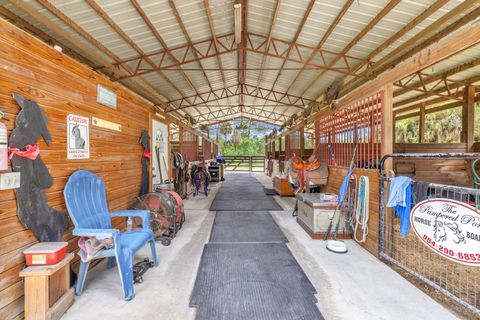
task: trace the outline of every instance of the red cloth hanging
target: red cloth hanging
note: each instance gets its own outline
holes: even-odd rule
[[[14,155],[20,156],[31,160],[35,160],[39,154],[40,150],[37,143],[33,145],[26,145],[25,147],[25,151],[21,151],[20,149],[16,148],[10,148],[8,149],[9,153],[9,157],[10,161],[12,159]]]
[[[150,160],[151,160],[151,152],[148,151],[144,149],[143,154],[144,157]]]

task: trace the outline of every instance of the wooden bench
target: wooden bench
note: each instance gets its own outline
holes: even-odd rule
[[[62,261],[54,265],[44,266],[30,266],[20,272],[19,276],[25,278],[25,320],[58,320],[72,304],[74,300],[74,289],[70,287],[70,261],[74,258],[74,253],[68,253]]]

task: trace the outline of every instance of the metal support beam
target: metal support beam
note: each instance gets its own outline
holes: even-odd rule
[[[411,57],[422,50],[435,43],[472,21],[478,18],[480,14],[480,8],[476,9],[460,18],[456,21],[448,25],[453,19],[461,15],[473,7],[478,4],[478,0],[465,0],[456,7],[434,22],[385,56],[373,65],[360,73],[367,78],[371,78],[376,76],[397,65],[403,61]],[[363,79],[353,79],[345,85],[341,91],[341,95],[350,92],[365,82]],[[437,31],[443,27],[442,31]]]
[[[463,86],[472,84],[480,81],[480,76],[476,76],[471,78],[463,80],[463,81],[450,84],[448,87],[444,86],[440,88],[429,91],[420,95],[409,98],[396,103],[395,104],[396,109],[402,106],[408,105],[428,98],[434,96],[441,96],[438,98],[443,101],[450,100],[446,98],[441,95],[445,92],[449,92],[449,96],[455,97],[455,100],[459,100],[461,96],[461,89],[463,89]]]
[[[207,17],[209,24],[210,30],[212,37],[214,45],[215,51],[217,54],[216,56],[218,65],[219,67],[222,80],[224,87],[227,87],[226,79],[225,77],[223,64],[220,55],[218,54],[220,50],[219,49],[218,39],[217,38],[216,33],[211,14],[209,0],[204,0],[204,6],[206,11]],[[205,67],[203,70],[206,71]],[[230,99],[227,100],[230,102]]]
[[[306,105],[311,102],[311,100],[264,88],[258,88],[254,86],[246,84],[244,85],[236,85],[224,88],[213,90],[196,95],[170,101],[166,104],[170,107],[166,112],[170,112],[184,109],[208,104],[210,102],[216,101],[243,94],[268,101],[277,103],[281,106],[286,106],[295,107],[301,109]]]
[[[404,79],[394,82],[394,86],[400,87],[408,92],[415,91],[422,93],[429,96],[436,96],[441,97],[448,101],[449,100],[457,100],[461,101],[462,97],[457,94],[461,89],[461,85],[465,85],[464,81],[459,81],[451,80],[447,78],[441,78],[437,80],[430,80],[427,75],[420,72],[417,72],[406,80]],[[420,79],[418,83],[411,85],[409,83],[416,78]],[[444,88],[445,93],[436,91],[436,90],[440,88]],[[454,86],[457,88],[453,90],[451,88]]]
[[[94,62],[73,50],[68,47],[68,46],[57,40],[40,29],[34,26],[22,18],[18,16],[4,7],[0,7],[0,15],[6,18],[16,25],[32,34],[47,43],[60,46],[63,50],[62,52],[83,63],[93,68],[99,68],[98,64],[94,63]]]
[[[421,23],[434,13],[436,12],[446,4],[450,1],[448,0],[437,0],[429,7],[418,16],[413,19],[391,37],[386,40],[366,57],[367,61],[369,61],[382,52],[387,48]],[[363,68],[363,67],[368,64],[364,61],[357,64],[353,67],[352,71],[356,72]],[[345,76],[341,78],[342,82],[347,77]]]
[[[395,91],[394,93],[394,97],[400,96],[417,88],[421,87],[425,89],[425,86],[429,85],[433,83],[437,82],[437,85],[433,85],[433,89],[437,87],[439,82],[443,81],[452,82],[447,78],[461,72],[474,68],[480,65],[480,58],[476,58],[468,62],[454,67],[448,70],[436,75],[424,75],[419,70],[416,74],[408,78],[411,78],[407,81],[409,82],[417,76],[419,77],[420,81],[413,83],[407,88]],[[404,82],[405,85],[409,84]],[[432,90],[432,87],[429,89]]]
[[[148,74],[154,72],[176,69],[190,63],[229,54],[240,51],[239,47],[236,47],[234,40],[234,34],[228,34],[171,48],[162,49],[152,53],[125,59],[113,64],[120,68],[124,68],[129,65],[133,70],[130,74],[116,78],[117,81],[129,78]],[[359,58],[349,55],[322,49],[293,42],[272,38],[268,41],[268,36],[246,32],[246,44],[245,51],[259,54],[267,58],[270,57],[298,63],[302,67],[320,70],[326,70],[335,72],[346,75],[360,76],[348,66],[360,63],[372,64],[369,60]],[[338,67],[329,67],[325,59],[337,59],[345,62],[346,66]],[[286,47],[294,51],[301,54],[291,55],[287,55]],[[156,65],[152,66],[147,63],[146,59],[150,59],[156,61]],[[167,58],[171,54],[177,57],[178,63],[172,60]],[[308,62],[307,56],[313,56],[313,58]],[[198,58],[192,57],[194,51]],[[244,69],[238,66],[237,70]]]
[[[388,4],[369,22],[367,26],[362,29],[349,43],[340,53],[345,55],[376,25],[402,0],[390,0]],[[301,95],[302,96],[312,88],[323,76],[326,72],[326,70],[320,73],[303,91]],[[340,61],[340,56],[335,57],[328,65],[328,67],[333,68],[336,63]]]

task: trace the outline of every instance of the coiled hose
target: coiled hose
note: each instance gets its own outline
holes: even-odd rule
[[[368,234],[369,205],[369,178],[366,176],[361,176],[360,179],[359,189],[357,197],[357,204],[355,210],[355,216],[354,239],[359,243],[364,243]],[[357,233],[358,228],[362,229],[361,230],[361,239],[358,238]]]

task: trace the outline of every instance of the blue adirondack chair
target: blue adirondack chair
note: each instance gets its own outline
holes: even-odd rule
[[[73,234],[77,236],[94,237],[99,239],[113,238],[115,243],[113,248],[102,251],[96,259],[108,257],[108,268],[112,268],[116,260],[124,292],[124,298],[128,301],[134,297],[133,280],[133,258],[136,252],[148,242],[151,248],[152,259],[155,266],[158,266],[154,237],[150,227],[150,212],[146,210],[128,210],[110,213],[107,206],[105,185],[102,179],[90,172],[84,170],[80,170],[71,175],[64,190],[64,196],[69,214],[75,226]],[[130,216],[138,216],[142,218],[143,229],[125,232],[121,232],[117,229],[112,229],[111,217],[128,217]],[[89,262],[81,262],[75,294],[79,295],[82,293],[89,265]]]

